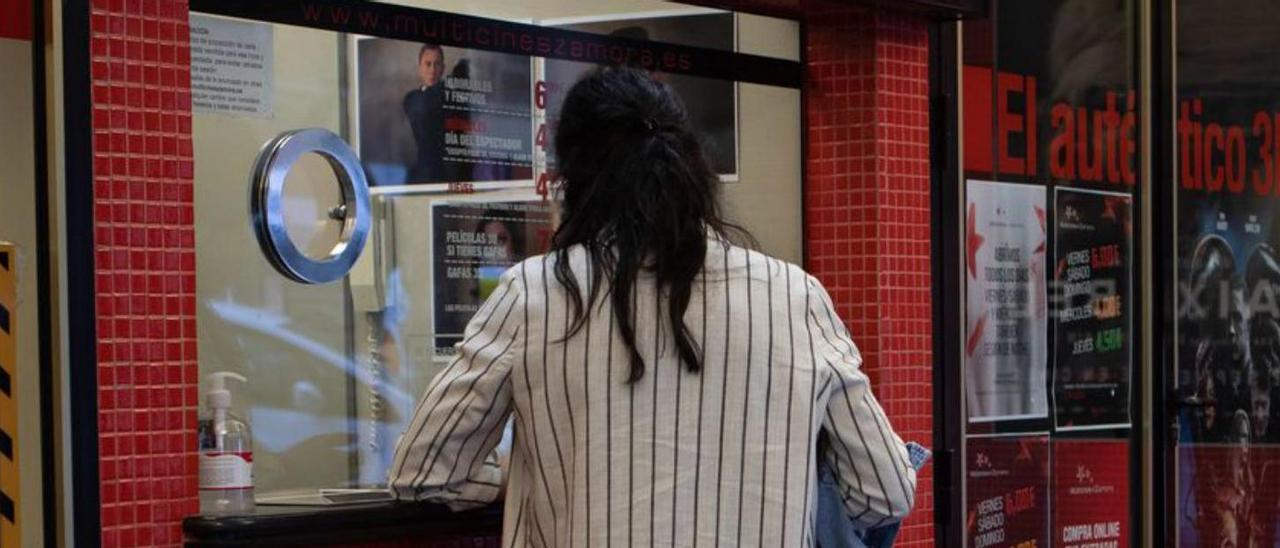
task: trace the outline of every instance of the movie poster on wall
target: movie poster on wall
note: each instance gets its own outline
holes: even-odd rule
[[[1184,546],[1254,546],[1271,547],[1280,546],[1280,444],[1251,444],[1238,441],[1230,443],[1182,443],[1177,449],[1177,465],[1178,483],[1183,488],[1176,494],[1178,507],[1177,524],[1180,544]],[[1244,421],[1231,420],[1236,425]]]
[[[434,352],[436,358],[446,358],[455,354],[454,345],[462,340],[466,325],[497,286],[501,275],[510,267],[530,256],[544,253],[548,246],[552,230],[552,205],[541,202],[516,201],[510,202],[446,201],[432,204],[432,259]]]
[[[381,187],[418,184],[531,180],[532,176],[532,71],[530,57],[380,38],[357,38],[354,46],[355,113],[357,148],[371,185]]]
[[[1218,87],[1179,86],[1180,153],[1189,159],[1177,173],[1176,228],[1177,398],[1198,404],[1179,408],[1178,482],[1186,488],[1177,495],[1179,536],[1184,545],[1280,546],[1280,251],[1280,167],[1280,101],[1274,91],[1274,73],[1260,63],[1239,75],[1243,83],[1226,96]],[[1199,77],[1209,76],[1214,60],[1198,59]],[[1244,136],[1218,140],[1217,135]]]
[[[1128,427],[1130,423],[1131,333],[1131,282],[1132,198],[1128,194],[1058,188],[1055,192],[1055,357],[1053,378],[1055,427],[1059,430],[1071,430]]]
[[[1045,191],[1043,187],[974,180],[967,183],[965,252],[966,260],[966,334],[964,354],[969,422],[1043,418],[1047,416],[1046,372],[1048,323],[1045,269],[1047,240],[1046,231]]]
[[[1049,438],[1044,435],[1003,437],[971,437],[966,440],[966,546],[970,548],[994,548],[1036,546],[1048,546]]]
[[[737,113],[736,82],[656,71],[651,74],[671,87],[686,104],[690,124],[695,133],[703,138],[703,145],[713,169],[726,181],[736,181],[738,172]],[[547,21],[550,26],[619,38],[658,42],[734,52],[736,40],[734,14],[726,12],[703,14],[615,18],[568,22]],[[593,64],[546,58],[544,68],[548,128],[553,128],[565,96],[570,87],[593,68]],[[553,151],[548,150],[548,164],[554,166]]]

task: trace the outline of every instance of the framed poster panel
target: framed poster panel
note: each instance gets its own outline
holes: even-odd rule
[[[1057,548],[1087,548],[1091,547],[1128,548],[1132,534],[1129,512],[1120,510],[1126,508],[1130,501],[1129,444],[1128,440],[1080,440],[1059,438],[1052,441],[1052,517],[1052,545]]]
[[[448,189],[448,184],[465,184],[471,190],[508,187],[528,183],[533,179],[532,60],[527,56],[382,38],[351,37],[349,47],[350,138],[364,165],[371,185],[376,191],[401,190],[421,190],[434,184],[438,190]]]
[[[965,256],[966,268],[966,318],[964,364],[968,420],[972,423],[1044,418],[1048,412],[1046,384],[1048,321],[1045,267],[1047,241],[1044,187],[977,180],[969,180],[966,186]]]
[[[965,546],[972,548],[1038,546],[1049,546],[1049,487],[1050,483],[1049,440],[1047,433],[1026,435],[970,436],[966,442],[966,493]]]
[[[1132,368],[1132,198],[1130,194],[1063,188],[1055,190],[1054,297],[1055,324],[1053,389],[1055,429],[1060,431],[1120,428],[1129,427]]]
[[[500,276],[508,269],[528,257],[544,253],[549,245],[553,222],[552,205],[535,199],[528,201],[488,201],[481,199],[435,200],[431,205],[431,261],[433,354],[436,359],[448,359],[455,354],[454,345],[461,341],[468,322],[498,285]]]

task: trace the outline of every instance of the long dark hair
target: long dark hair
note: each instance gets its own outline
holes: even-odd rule
[[[630,383],[642,378],[646,367],[635,343],[633,290],[641,270],[653,272],[659,294],[665,297],[666,327],[670,327],[681,363],[692,372],[702,369],[700,350],[683,319],[691,298],[693,284],[705,261],[709,238],[755,245],[748,232],[722,218],[719,206],[719,179],[709,165],[697,136],[690,129],[684,104],[673,90],[637,68],[609,67],[594,70],[570,89],[563,103],[554,142],[563,200],[562,220],[552,239],[551,251],[556,257],[555,276],[571,297],[574,318],[566,339],[579,332],[606,279],[617,325],[630,356]],[[569,250],[579,244],[586,250],[590,274],[589,293],[585,301],[569,260]]]

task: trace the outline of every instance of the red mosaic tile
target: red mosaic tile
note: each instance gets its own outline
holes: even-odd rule
[[[910,17],[842,8],[809,15],[806,44],[810,91],[805,115],[808,125],[806,220],[808,269],[826,285],[863,354],[864,366],[888,415],[904,438],[928,443],[932,440],[931,315],[929,255],[928,56],[927,22]],[[933,546],[932,473],[928,467],[919,480],[916,508],[901,532],[899,546]]]
[[[195,252],[191,214],[192,186],[189,103],[177,100],[189,96],[189,79],[173,77],[188,70],[172,61],[188,58],[186,36],[173,21],[187,18],[187,2],[166,0],[96,0],[91,3],[94,175],[99,376],[100,479],[103,496],[102,539],[105,546],[178,546],[182,540],[180,520],[197,508],[194,430],[197,380],[194,326],[194,263],[187,265],[183,258]]]

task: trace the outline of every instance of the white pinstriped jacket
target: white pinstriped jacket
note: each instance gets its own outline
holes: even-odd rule
[[[491,455],[510,416],[514,415],[515,433],[504,513],[503,546],[812,546],[814,522],[816,437],[825,428],[832,443],[824,456],[834,469],[846,508],[858,522],[868,527],[902,518],[913,505],[916,476],[902,442],[894,432],[859,368],[862,360],[822,285],[797,266],[712,240],[703,273],[697,278],[685,321],[704,355],[704,370],[694,374],[680,367],[666,329],[659,328],[658,292],[646,274],[636,283],[636,339],[647,368],[641,380],[628,384],[629,363],[607,298],[595,303],[581,332],[561,343],[573,315],[566,292],[554,278],[554,256],[534,257],[511,268],[468,326],[456,360],[431,383],[398,446],[388,481],[398,498],[429,500],[460,509],[491,503],[498,496],[503,476]],[[588,285],[586,254],[577,248],[570,260],[582,288]]]

